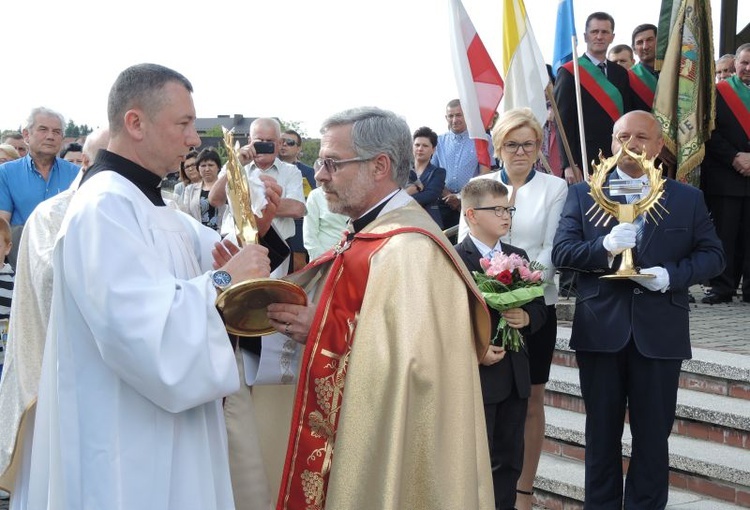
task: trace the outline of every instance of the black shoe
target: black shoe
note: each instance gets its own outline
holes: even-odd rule
[[[731,294],[725,295],[710,293],[700,301],[704,304],[711,304],[709,305],[724,303],[728,303],[732,302],[733,297]]]
[[[688,299],[689,303],[696,303],[696,300],[694,296],[690,293],[688,295]]]

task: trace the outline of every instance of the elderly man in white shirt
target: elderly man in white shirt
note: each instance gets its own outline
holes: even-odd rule
[[[237,362],[242,383],[239,390],[226,398],[224,410],[227,426],[230,468],[236,510],[267,510],[275,500],[278,490],[291,417],[291,404],[294,394],[297,366],[302,349],[295,342],[280,332],[258,338],[238,337]],[[283,162],[278,157],[281,129],[277,120],[270,118],[258,118],[251,124],[249,142],[238,151],[248,180],[253,173],[273,177],[282,188],[281,200],[271,225],[282,239],[286,240],[295,235],[295,219],[305,215],[305,202],[301,172],[295,165]],[[216,207],[227,203],[227,179],[225,168],[209,194],[209,202]],[[222,225],[222,235],[234,234],[234,220],[225,216]],[[289,265],[287,260],[270,275],[277,278],[286,275]],[[226,215],[232,215],[228,207]]]

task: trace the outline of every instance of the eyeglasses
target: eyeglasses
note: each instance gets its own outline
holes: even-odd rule
[[[290,147],[294,147],[298,145],[297,144],[296,140],[285,138],[283,138],[282,141],[282,145]]]
[[[522,143],[512,142],[507,142],[502,144],[502,148],[509,153],[514,154],[518,152],[519,147],[522,148],[523,152],[528,154],[534,151],[537,147],[537,141],[527,141]]]
[[[318,158],[314,163],[313,167],[316,172],[324,167],[329,173],[333,174],[340,170],[340,167],[346,164],[357,162],[365,162],[370,161],[375,158],[373,157],[368,158],[357,157],[343,160],[337,160],[330,158]]]
[[[186,165],[183,165],[183,169],[186,170],[191,168],[195,168],[198,166],[194,163]]]
[[[472,209],[476,211],[489,210],[493,211],[497,217],[502,217],[506,216],[513,217],[513,216],[517,208],[513,207],[495,206],[489,207],[477,207]]]

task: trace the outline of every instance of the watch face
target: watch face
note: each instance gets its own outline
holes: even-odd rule
[[[227,287],[231,282],[231,276],[228,272],[221,270],[213,272],[212,277],[215,285],[221,288]]]

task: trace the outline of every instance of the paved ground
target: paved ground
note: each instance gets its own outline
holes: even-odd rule
[[[705,296],[705,291],[701,286],[697,285],[691,288],[691,293],[696,299],[696,303],[691,305],[690,318],[691,340],[693,346],[697,347],[750,356],[750,303],[743,302],[737,297],[730,303],[714,305],[708,305],[700,303],[701,299]],[[560,303],[564,305],[564,299]]]
[[[704,290],[699,286],[695,286],[690,290],[698,303],[691,305],[690,321],[692,346],[750,356],[750,303],[745,303],[737,298],[731,303],[716,305],[706,305],[700,303],[701,298],[705,296]],[[0,500],[0,510],[8,510],[8,500]]]
[[[703,297],[701,288],[697,287],[693,293],[698,303],[691,305],[691,316],[690,321],[692,346],[745,355],[750,355],[750,303],[746,303],[737,298],[731,303],[712,305],[701,304],[699,297]]]

